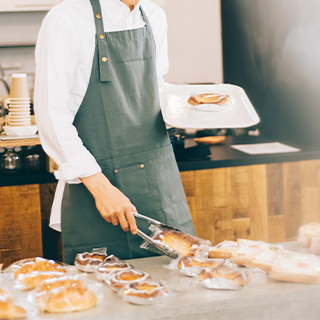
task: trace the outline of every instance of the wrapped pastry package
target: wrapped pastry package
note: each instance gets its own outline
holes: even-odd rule
[[[310,251],[314,254],[320,255],[320,232],[313,234],[311,242]]]
[[[105,281],[111,277],[111,276],[117,272],[125,270],[133,270],[134,268],[133,266],[119,259],[117,260],[113,260],[115,261],[108,260],[97,266],[95,271],[96,279],[99,281]]]
[[[223,111],[231,108],[235,101],[235,99],[229,95],[228,94],[210,93],[191,93],[188,98],[187,103],[198,110],[203,111],[215,111],[213,112]]]
[[[0,294],[0,319],[23,319],[27,317],[27,313],[26,309],[22,307],[15,304],[10,296]]]
[[[213,258],[230,259],[233,255],[233,253],[237,246],[237,242],[235,241],[233,241],[225,240],[214,246],[210,248],[208,252],[208,256],[209,258]]]
[[[76,266],[78,270],[85,272],[91,273],[95,272],[96,267],[106,260],[108,256],[107,253],[107,248],[96,248],[89,252],[78,253],[74,261],[74,265]]]
[[[68,276],[57,278],[48,279],[42,282],[33,292],[35,303],[39,311],[53,313],[65,313],[90,309],[103,300],[103,295],[101,289],[101,284],[93,281],[89,281],[81,275],[72,277]]]
[[[316,284],[320,284],[320,257],[310,254],[305,254],[293,252],[287,250],[281,249],[278,254],[278,256],[273,265],[269,274],[270,278],[283,281],[303,283]]]
[[[166,246],[171,249],[175,251],[181,256],[203,257],[206,256],[209,249],[212,245],[209,240],[204,240],[200,238],[182,232],[169,229],[165,228],[160,228],[152,224],[149,229],[153,232],[151,236],[155,241],[157,241],[161,244]],[[146,241],[144,241],[140,247],[149,250],[158,252],[153,245]]]
[[[119,295],[121,296],[124,301],[134,304],[143,305],[148,305],[155,304],[163,302],[167,299],[169,295],[169,291],[166,287],[162,282],[150,281],[142,281],[128,284],[119,291]]]
[[[237,246],[233,253],[233,256],[230,258],[231,262],[235,263],[241,266],[245,266],[259,253],[268,248],[269,245],[270,244],[262,241],[257,241],[242,239],[238,239],[237,244]]]
[[[282,248],[281,246],[271,245],[271,244],[255,255],[252,260],[249,260],[246,265],[246,267],[249,267],[258,268],[269,274],[270,271],[275,260],[277,259],[279,252]]]
[[[252,273],[253,271],[247,268],[243,268],[231,266],[228,266],[227,264],[219,268],[207,268],[202,270],[198,275],[198,279],[201,285],[209,289],[237,290],[242,288],[246,286],[251,282],[252,278]]]
[[[225,264],[225,260],[223,259],[215,259],[199,258],[195,258],[186,256],[186,257],[179,258],[171,261],[171,262],[167,267],[168,269],[176,271],[186,276],[195,277],[205,268],[216,268],[220,267]]]

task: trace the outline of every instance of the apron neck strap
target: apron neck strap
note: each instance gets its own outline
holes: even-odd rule
[[[100,81],[102,82],[106,82],[111,81],[109,64],[108,55],[108,49],[107,44],[102,17],[100,2],[99,0],[90,0],[93,10],[94,18],[96,29],[96,35],[97,39],[96,39],[98,46],[98,59],[100,75]]]

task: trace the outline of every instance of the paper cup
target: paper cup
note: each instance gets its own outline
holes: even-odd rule
[[[10,101],[12,98],[17,99],[17,98],[24,99],[30,99],[29,92],[28,84],[27,80],[27,76],[24,72],[20,74],[12,74],[11,80],[10,93]]]

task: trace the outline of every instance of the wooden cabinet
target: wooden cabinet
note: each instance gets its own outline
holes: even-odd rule
[[[244,166],[182,172],[181,175],[193,221],[198,236],[209,240],[214,244],[226,239],[233,240],[240,238],[278,242],[296,239],[300,225],[311,222],[320,222],[320,175],[320,160]]]

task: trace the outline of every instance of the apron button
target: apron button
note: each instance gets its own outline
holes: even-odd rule
[[[102,34],[100,34],[99,37],[100,39],[104,39],[104,35]]]
[[[102,57],[102,62],[107,62],[108,58],[107,60],[107,57]]]
[[[141,164],[140,167],[143,168],[144,168],[144,164]]]
[[[101,16],[98,12],[98,14],[96,14],[96,18],[99,19],[101,18]]]
[[[118,170],[114,170],[114,173],[118,173]]]

